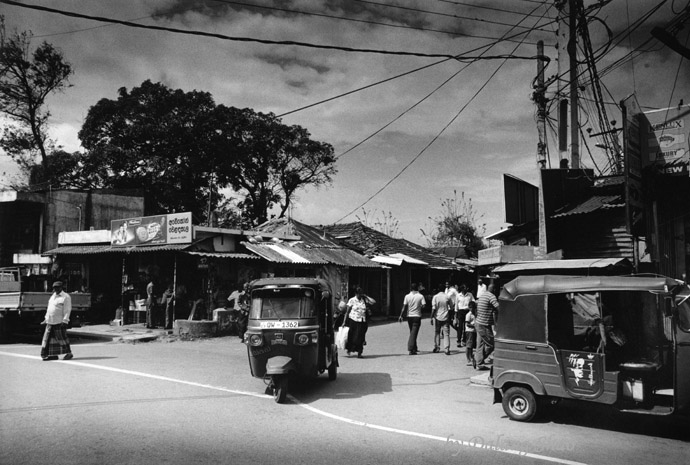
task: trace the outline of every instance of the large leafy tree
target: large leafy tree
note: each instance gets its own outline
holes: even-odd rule
[[[0,146],[8,155],[14,159],[25,172],[32,172],[35,181],[45,180],[49,171],[50,155],[56,149],[47,136],[47,124],[50,114],[45,105],[46,99],[51,93],[63,90],[69,86],[68,79],[72,72],[71,65],[65,61],[62,53],[47,42],[42,43],[32,51],[31,46],[32,33],[27,32],[7,34],[4,23],[4,17],[0,16],[0,111],[14,123],[6,126],[3,130]],[[40,157],[40,169],[34,169],[37,165],[36,160]],[[43,177],[36,179],[37,174]]]
[[[274,207],[279,207],[279,215],[284,216],[300,187],[329,183],[335,171],[332,146],[312,140],[302,127],[284,125],[274,115],[257,113],[250,109],[239,109],[216,104],[207,92],[174,90],[148,80],[130,91],[121,87],[117,100],[102,99],[90,109],[79,135],[83,145],[88,151],[83,161],[82,176],[93,187],[143,187],[147,200],[147,214],[175,211],[192,211],[199,220],[205,219],[211,210],[227,211],[225,198],[218,192],[225,188],[232,189],[242,212],[242,224],[254,225],[265,221]]]

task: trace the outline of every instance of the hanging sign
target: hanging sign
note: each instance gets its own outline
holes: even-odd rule
[[[192,242],[192,219],[191,212],[131,218],[111,221],[111,245],[116,246],[142,246],[172,244],[183,244]]]

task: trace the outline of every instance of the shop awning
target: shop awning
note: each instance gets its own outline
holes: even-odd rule
[[[239,259],[255,259],[257,260],[261,258],[255,255],[243,253],[221,252],[211,252],[189,251],[185,251],[183,252],[192,255],[208,257],[216,258]]]
[[[631,267],[630,261],[625,258],[602,258],[600,259],[577,259],[555,260],[544,260],[521,262],[511,263],[499,266],[492,270],[497,273],[504,272],[533,271],[565,270],[586,269],[601,269],[609,267]]]
[[[181,251],[189,247],[191,244],[167,244],[163,245],[158,245],[142,247],[114,247],[110,245],[85,245],[63,246],[45,252],[41,255],[86,255],[104,253],[141,253],[167,251]]]

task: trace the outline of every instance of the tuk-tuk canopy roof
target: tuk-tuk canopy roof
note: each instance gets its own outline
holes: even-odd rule
[[[269,286],[276,286],[280,287],[291,286],[308,287],[317,288],[323,291],[330,291],[330,286],[325,280],[316,278],[299,278],[290,277],[286,278],[263,278],[250,282],[251,289],[256,289]]]
[[[511,301],[522,295],[547,294],[577,292],[615,291],[631,291],[661,293],[669,293],[683,284],[679,281],[665,277],[617,276],[585,276],[537,275],[535,276],[520,276],[509,282],[502,289],[500,295],[501,300]]]

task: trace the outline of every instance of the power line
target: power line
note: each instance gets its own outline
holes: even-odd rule
[[[364,53],[431,58],[456,58],[455,55],[436,53],[428,53],[356,48],[327,45],[293,41],[278,41],[245,37],[236,37],[220,34],[158,26],[137,24],[129,21],[119,20],[111,18],[94,16],[50,8],[42,6],[25,4],[9,0],[0,0],[1,3],[72,17],[118,24],[135,28],[155,30],[181,34],[215,38],[224,40],[244,42],[251,42],[269,45],[277,45],[294,46],[319,49],[334,50],[346,52]],[[502,59],[506,58],[521,59],[534,59],[530,57],[498,56],[494,57],[485,57],[481,59]]]
[[[362,3],[407,11],[411,11],[419,13],[423,13],[456,19],[463,19],[480,22],[505,26],[509,26],[524,29],[545,31],[542,29],[534,28],[527,26],[519,26],[506,23],[479,18],[475,18],[448,13],[437,12],[402,6],[382,3],[369,0],[352,0],[357,2]]]
[[[496,37],[468,34],[450,30],[426,28],[422,27],[397,24],[385,23],[377,21],[345,17],[313,12],[253,4],[228,0],[212,0],[219,3],[247,7],[249,8],[260,9],[311,16],[368,24],[377,25],[387,27],[417,30],[427,32],[434,32],[463,37],[496,40]],[[396,8],[398,5],[377,4]],[[432,13],[425,10],[418,10],[423,12]]]
[[[442,3],[452,4],[459,6],[466,6],[471,8],[482,9],[500,12],[504,13],[515,14],[525,16],[538,16],[531,13],[525,13],[517,11],[509,10],[503,8],[499,8],[468,3],[450,0],[435,0]],[[544,6],[551,7],[544,3]]]
[[[441,136],[455,121],[460,115],[474,100],[491,81],[505,64],[508,60],[504,60],[485,82],[455,115],[421,151],[390,180],[361,204],[351,211],[333,223],[337,224],[361,208],[378,195],[397,179],[438,140]],[[519,43],[513,50],[514,53],[520,45]],[[445,85],[445,81],[439,88]],[[452,77],[455,77],[461,70]],[[532,11],[536,11],[537,7]]]

